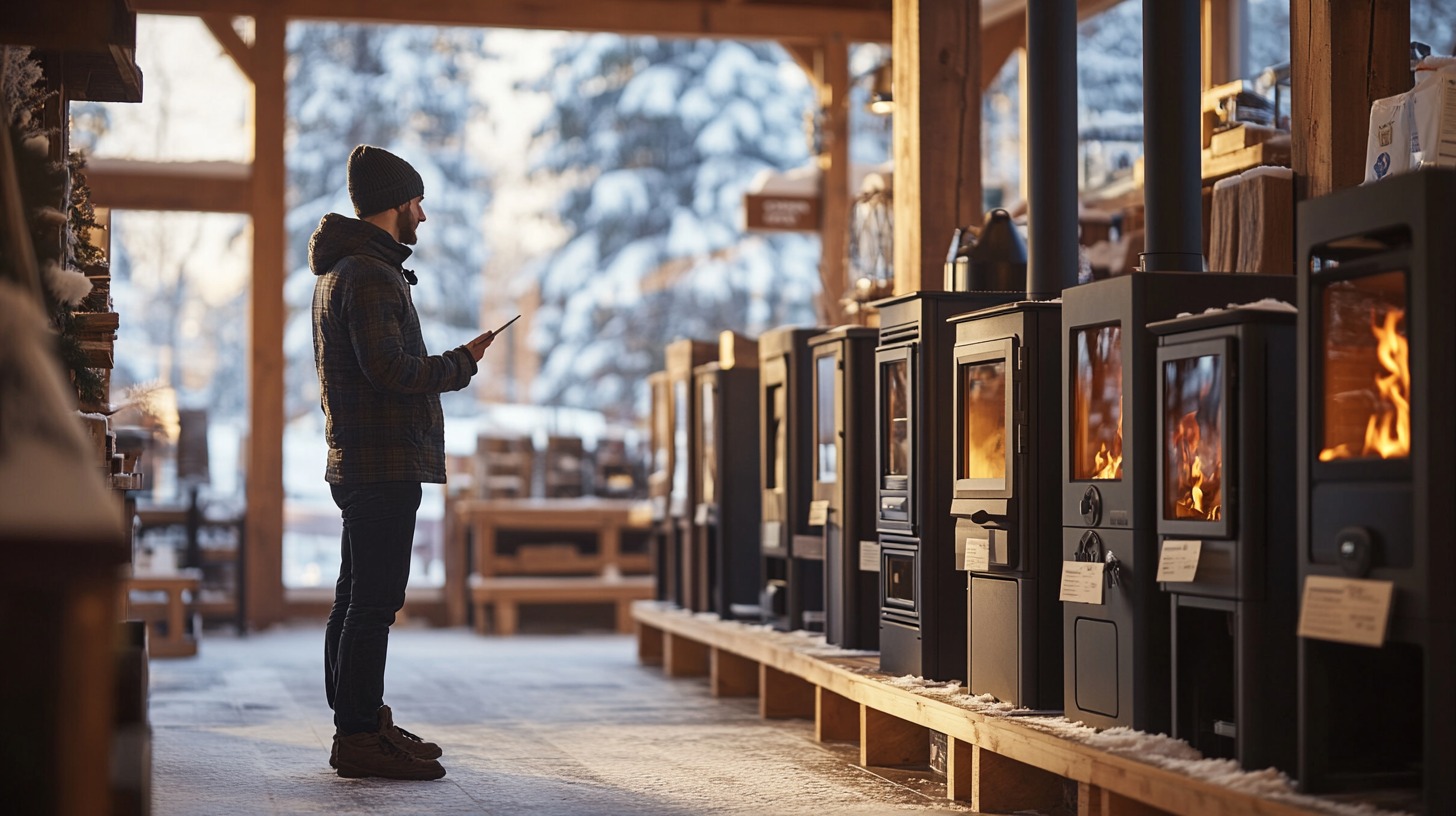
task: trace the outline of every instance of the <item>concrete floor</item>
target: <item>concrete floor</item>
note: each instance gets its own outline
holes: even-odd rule
[[[869,771],[855,766],[856,745],[815,743],[810,721],[762,721],[754,698],[715,700],[702,679],[667,679],[660,669],[637,664],[634,638],[617,635],[531,635],[512,638],[481,637],[464,629],[396,628],[392,636],[385,698],[402,726],[442,745],[447,777],[433,782],[341,779],[326,765],[333,725],[321,685],[322,625],[282,628],[242,638],[208,633],[196,658],[152,661],[150,715],[153,730],[153,813],[158,814],[322,813],[419,814],[863,814],[970,811],[946,801],[943,781],[926,772]]]

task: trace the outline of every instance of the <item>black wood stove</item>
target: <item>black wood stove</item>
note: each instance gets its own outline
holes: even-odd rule
[[[825,633],[827,643],[853,649],[876,650],[879,643],[879,546],[876,538],[875,431],[875,350],[878,334],[874,329],[846,325],[809,339],[813,372],[813,500],[823,512]]]
[[[811,432],[812,373],[808,339],[822,332],[824,328],[782,327],[764,332],[758,339],[760,378],[760,485],[762,492],[761,572],[763,581],[760,603],[764,622],[780,630],[824,631],[824,539],[809,523],[814,442]]]
[[[947,321],[952,316],[1021,298],[1019,293],[966,293],[920,292],[876,302],[882,320],[876,356],[877,432],[877,528],[880,545],[880,637],[881,667],[886,673],[915,675],[937,680],[966,679],[966,584],[957,566],[964,561],[946,510],[950,506],[953,409],[949,377],[955,330]]]
[[[693,514],[696,505],[699,471],[692,465],[701,459],[694,429],[697,423],[697,401],[693,381],[694,367],[718,359],[718,345],[706,341],[682,339],[669,343],[665,350],[671,436],[669,470],[671,474],[667,505],[668,530],[664,538],[664,563],[669,575],[669,599],[688,609],[706,612],[709,602],[696,576],[700,572],[694,550]]]
[[[1448,812],[1456,798],[1456,498],[1456,318],[1456,171],[1432,169],[1302,202],[1298,217],[1300,297],[1299,339],[1298,572],[1302,588],[1299,648],[1299,779],[1307,792],[1394,788],[1419,788],[1425,814]],[[1381,595],[1389,594],[1388,625],[1380,620]]]
[[[964,556],[957,568],[967,570],[968,690],[1033,709],[1062,708],[1062,646],[1058,594],[1061,554],[1056,542],[1060,529],[1060,387],[1061,307],[1059,303],[1022,301],[951,318],[957,335],[954,348],[953,495],[950,507],[958,549]]]
[[[1240,308],[1152,323],[1148,329],[1158,336],[1157,440],[1158,531],[1167,573],[1161,587],[1171,594],[1172,733],[1208,756],[1234,758],[1246,769],[1292,768],[1295,732],[1287,726],[1294,703],[1295,644],[1294,505],[1295,313],[1290,301],[1284,310]]]
[[[1082,600],[1064,600],[1064,705],[1067,717],[1095,727],[1128,726],[1142,730],[1166,732],[1169,728],[1169,607],[1155,580],[1157,556],[1157,386],[1156,339],[1146,328],[1149,322],[1273,297],[1288,300],[1294,296],[1294,279],[1249,275],[1170,272],[1139,272],[1069,288],[1063,294],[1063,444],[1062,553],[1065,562],[1096,562],[1101,591]]]
[[[758,488],[759,468],[759,422],[757,403],[760,375],[758,368],[738,366],[728,369],[715,362],[694,368],[699,420],[694,433],[700,457],[695,463],[698,490],[694,521],[694,550],[698,557],[696,582],[706,598],[706,608],[726,619],[759,619],[758,595],[761,584],[759,546],[760,492]]]

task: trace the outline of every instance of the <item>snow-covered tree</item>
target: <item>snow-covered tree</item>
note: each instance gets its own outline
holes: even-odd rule
[[[532,338],[543,359],[534,394],[537,402],[599,409],[620,417],[645,413],[645,375],[662,366],[664,344],[678,337],[714,338],[725,328],[753,335],[779,324],[813,324],[820,244],[814,235],[746,235],[740,226],[743,192],[758,172],[799,166],[809,160],[804,121],[813,97],[802,71],[776,45],[706,40],[669,40],[601,34],[575,37],[556,52],[555,66],[538,87],[553,96],[554,108],[537,132],[534,171],[571,182],[555,213],[572,237],[534,269],[542,298]]]
[[[331,211],[353,216],[346,185],[346,159],[355,145],[366,142],[390,150],[410,162],[424,178],[426,221],[408,265],[420,278],[412,293],[430,351],[438,353],[464,342],[479,333],[480,279],[489,251],[481,236],[480,222],[490,201],[488,158],[467,136],[468,126],[487,109],[472,80],[486,58],[482,29],[296,22],[289,29],[288,153],[288,258],[286,352],[288,360],[288,412],[291,417],[317,410],[318,393],[313,361],[310,309],[314,280],[307,262],[308,238],[323,215]]]

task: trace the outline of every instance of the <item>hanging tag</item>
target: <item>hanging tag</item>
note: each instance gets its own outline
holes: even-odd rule
[[[1064,561],[1059,596],[1059,601],[1095,604],[1103,604],[1104,570],[1106,565],[1099,561]]]
[[[859,541],[859,571],[880,572],[880,549],[878,541],[874,540]]]
[[[990,542],[988,538],[967,537],[965,544],[965,555],[964,566],[965,570],[984,572],[990,570]]]
[[[1385,639],[1394,587],[1391,581],[1350,579],[1327,576],[1310,575],[1306,578],[1302,598],[1297,634],[1303,637],[1374,647],[1382,646]]]
[[[1170,540],[1163,540],[1155,580],[1159,582],[1192,582],[1195,578],[1198,567],[1202,540]]]
[[[808,520],[807,522],[808,526],[823,526],[827,523],[829,507],[829,499],[811,501],[809,507]]]

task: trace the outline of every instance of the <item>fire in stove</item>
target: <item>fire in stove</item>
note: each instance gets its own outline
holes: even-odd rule
[[[1411,454],[1409,345],[1405,327],[1405,273],[1390,272],[1331,285],[1325,290],[1324,315],[1329,337],[1324,359],[1327,373],[1325,393],[1325,446],[1318,456],[1320,461],[1371,458],[1407,458]]]
[[[1077,359],[1074,416],[1075,453],[1073,459],[1073,479],[1108,480],[1121,480],[1123,462],[1121,325],[1111,324],[1076,331],[1075,346]]]
[[[1223,480],[1222,443],[1222,366],[1218,357],[1210,355],[1175,360],[1165,363],[1165,429],[1164,508],[1165,518],[1214,521],[1222,517],[1222,484]]]

